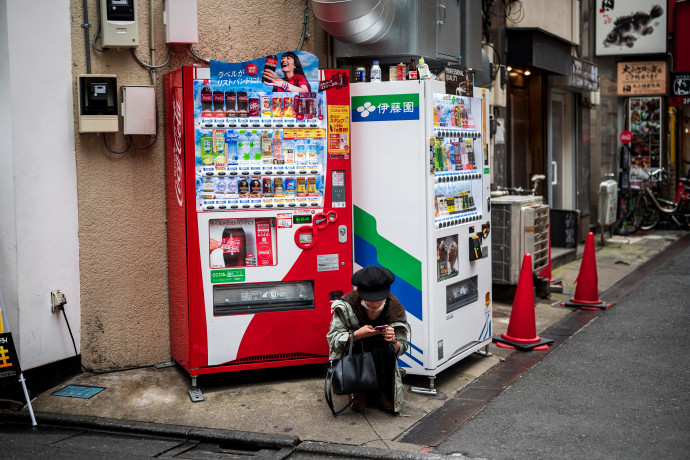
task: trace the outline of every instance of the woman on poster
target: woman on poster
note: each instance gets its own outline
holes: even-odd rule
[[[273,87],[273,92],[310,92],[310,86],[308,82],[299,58],[294,52],[287,52],[282,55],[280,62],[281,71],[283,72],[284,77],[279,76],[276,72],[269,69],[264,69],[263,76],[265,84]]]

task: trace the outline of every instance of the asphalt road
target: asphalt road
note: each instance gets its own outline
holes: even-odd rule
[[[619,301],[546,357],[437,447],[435,453],[494,459],[545,458],[642,458],[687,459],[690,451],[690,345],[688,324],[690,316],[690,248],[674,257]]]

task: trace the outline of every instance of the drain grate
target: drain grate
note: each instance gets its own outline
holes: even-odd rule
[[[73,398],[89,399],[105,389],[104,387],[83,386],[77,385],[69,385],[51,394],[54,396],[75,397]]]

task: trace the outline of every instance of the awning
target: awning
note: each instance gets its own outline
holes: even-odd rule
[[[507,64],[514,67],[527,66],[570,77],[572,73],[572,61],[571,48],[574,44],[538,28],[506,28],[508,47]]]

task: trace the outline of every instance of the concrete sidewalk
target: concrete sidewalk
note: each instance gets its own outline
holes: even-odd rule
[[[87,424],[90,419],[116,427],[144,426],[148,423],[213,430],[228,437],[228,430],[236,435],[284,443],[295,442],[305,446],[328,446],[332,449],[350,446],[370,447],[412,453],[428,451],[429,445],[400,442],[402,436],[439,408],[455,394],[489,369],[498,365],[513,352],[491,346],[492,357],[471,356],[438,375],[435,384],[439,394],[433,397],[410,393],[409,386],[428,386],[428,379],[410,375],[403,380],[407,391],[401,416],[395,418],[376,409],[368,409],[364,415],[348,411],[340,417],[333,418],[323,398],[324,365],[266,370],[199,377],[199,385],[207,401],[192,403],[187,392],[190,384],[190,377],[178,366],[159,369],[152,367],[126,371],[97,374],[82,374],[38,396],[32,403],[40,425],[43,417],[54,422],[61,418]],[[660,231],[646,236],[612,238],[596,252],[600,294],[687,233],[675,231]],[[538,334],[574,311],[557,305],[559,301],[571,295],[580,264],[579,258],[553,270],[553,277],[564,279],[564,295],[553,294],[551,299],[537,299],[536,316]],[[106,389],[89,399],[68,398],[51,394],[69,384],[102,387]],[[511,304],[493,302],[493,333],[502,333],[507,329]],[[335,396],[335,406],[345,405],[346,398]]]

